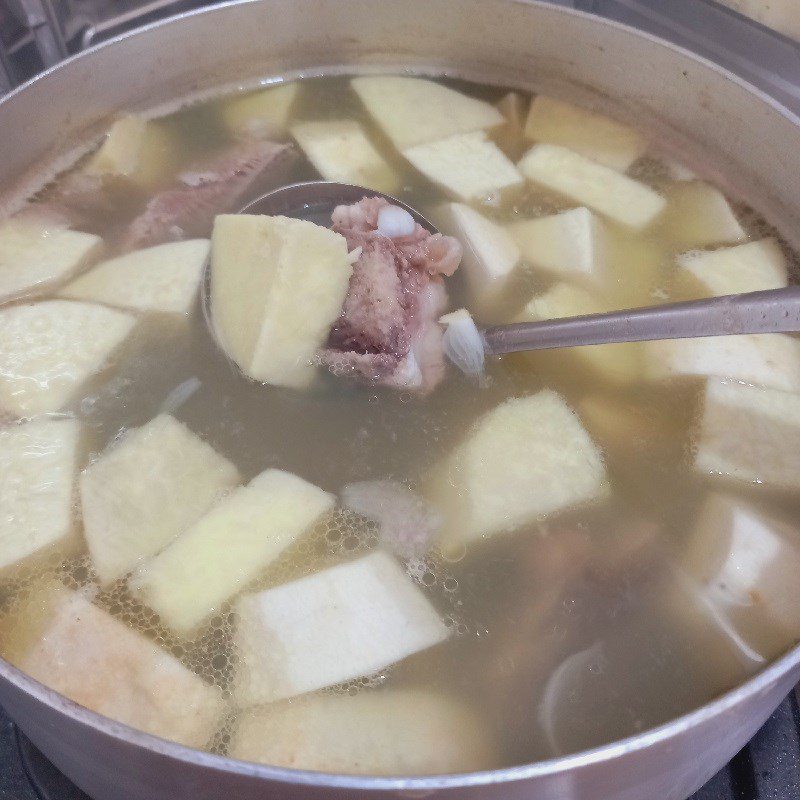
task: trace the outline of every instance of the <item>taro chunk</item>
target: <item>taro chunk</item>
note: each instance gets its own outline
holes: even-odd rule
[[[298,81],[247,93],[224,101],[221,112],[224,123],[231,132],[263,138],[281,137],[286,135],[289,121],[300,87]]]
[[[67,230],[61,221],[29,214],[22,217],[13,218],[0,223],[0,301],[11,299],[29,292],[41,290],[55,284],[63,282],[97,259],[103,245],[102,241],[97,235]]]
[[[372,144],[359,124],[352,120],[328,120],[297,123],[291,127],[292,134],[309,160],[324,179],[334,181],[359,185],[389,194],[395,193],[400,184],[399,176]]]
[[[576,208],[556,214],[518,222],[511,224],[508,229],[520,249],[522,258],[534,267],[562,278],[574,280],[590,286],[602,286],[607,282],[606,269],[606,247],[603,224],[586,208]]]
[[[565,196],[578,203],[585,205],[612,220],[635,230],[642,229],[652,224],[666,206],[666,199],[645,185],[564,147],[548,144],[539,144],[530,149],[520,162],[519,169],[528,180]]]
[[[234,734],[230,754],[234,758],[276,766],[343,774],[410,775],[442,774],[486,769],[496,765],[496,754],[486,732],[486,727],[469,706],[453,698],[420,689],[395,689],[387,691],[362,691],[356,695],[319,693],[259,709],[243,715]]]
[[[73,498],[76,468],[76,452],[79,424],[76,420],[44,418],[0,429],[0,541],[0,576],[5,568],[53,548],[63,545],[73,539]]]
[[[465,441],[459,445],[440,468],[431,485],[431,497],[445,513],[444,547],[454,550],[468,542],[515,530],[546,516],[604,496],[607,491],[606,471],[601,453],[582,426],[578,418],[561,397],[553,391],[546,390],[530,396],[507,400],[480,418]]]
[[[351,85],[360,98],[370,115],[388,138],[400,150],[420,144],[437,141],[454,135],[493,128],[504,123],[504,116],[489,103],[468,96],[435,82],[426,79],[397,76],[365,76],[352,79]]]
[[[654,341],[646,343],[649,376],[654,379],[664,379],[682,376],[714,376],[734,379],[757,385],[788,391],[800,391],[800,341],[791,336],[783,334],[721,336]]]
[[[539,95],[532,101],[525,127],[525,135],[529,140],[563,146],[599,163],[623,172],[646,151],[647,143],[643,136],[634,129],[605,116],[548,96]]]
[[[57,411],[74,399],[85,382],[106,366],[112,354],[130,334],[137,320],[129,314],[88,303],[54,300],[33,304],[12,306],[0,312],[0,407],[19,417]]]
[[[684,557],[686,568],[702,588],[708,601],[730,620],[739,633],[763,655],[771,657],[785,644],[785,635],[800,636],[800,536],[797,530],[783,522],[767,517],[758,509],[731,495],[711,494],[703,505]]]
[[[130,585],[140,598],[158,613],[165,624],[180,634],[188,633],[229,599],[241,591],[289,546],[296,541],[333,508],[335,500],[332,496],[295,475],[271,468],[257,476],[247,486],[236,489],[132,576]]]
[[[355,561],[338,565],[293,582],[240,598],[236,605],[238,624],[236,639],[241,667],[236,686],[237,697],[241,705],[249,706],[292,697],[373,673],[445,640],[449,630],[422,592],[391,557],[384,553],[376,552]]]
[[[258,381],[297,388],[308,387],[315,375],[314,359],[318,349],[327,339],[330,328],[340,315],[353,269],[344,236],[309,222],[289,218],[247,215],[223,215],[216,218],[212,240],[212,313],[218,339],[226,352],[245,374]]]
[[[160,647],[75,592],[51,586],[31,602],[34,621],[24,636],[26,641],[7,644],[5,653],[13,664],[30,676],[82,706],[139,730],[192,747],[206,747],[222,720],[226,705],[220,691],[206,683]]]
[[[65,287],[60,293],[63,297],[97,302],[143,312],[155,312],[184,316],[188,315],[196,303],[199,284],[209,251],[209,240],[200,239],[166,244],[137,251],[103,262]]]
[[[492,141],[488,140],[484,133],[477,132],[458,135],[403,150],[403,154],[411,164],[431,181],[456,199],[465,202],[497,199],[505,190],[522,187],[523,179],[515,166]]]
[[[677,262],[682,271],[678,279],[687,295],[694,296],[717,296],[781,288],[786,286],[788,282],[786,259],[777,241],[773,237],[757,241],[712,251],[694,251],[679,255]]]
[[[785,489],[800,490],[800,395],[718,379],[708,379],[695,456],[695,469],[704,474]]]
[[[94,566],[102,584],[123,577],[143,560],[152,557],[189,526],[199,519],[220,494],[239,482],[238,472],[232,464],[173,417],[163,413],[141,428],[131,430],[120,442],[113,445],[82,472],[80,480],[80,491],[85,533]]]

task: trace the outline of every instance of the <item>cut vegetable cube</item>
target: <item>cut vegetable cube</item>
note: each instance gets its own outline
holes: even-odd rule
[[[125,575],[142,561],[155,555],[179,534],[199,519],[222,493],[239,482],[238,472],[232,464],[173,417],[162,413],[142,427],[132,430],[85,469],[80,478],[80,491],[85,534],[94,566],[101,582],[106,584]]]
[[[504,119],[501,113],[489,103],[470,97],[433,81],[419,78],[396,76],[365,76],[352,79],[351,85],[376,123],[399,150],[447,138],[459,134],[489,129],[502,124]]]
[[[216,218],[212,239],[212,314],[221,345],[247,376],[263,382],[298,388],[308,387],[315,375],[314,356],[326,339],[331,326],[340,314],[353,269],[344,236],[310,222],[282,217],[239,215],[221,215]]]
[[[463,256],[461,268],[465,273],[467,285],[472,299],[478,304],[489,305],[501,294],[520,259],[520,249],[504,228],[467,206],[459,203],[449,203],[443,211],[443,227],[463,244]]]
[[[273,468],[260,474],[246,486],[235,490],[196,522],[130,578],[129,585],[141,599],[158,613],[162,621],[179,634],[188,634],[229,599],[244,589],[267,566],[333,508],[335,497],[294,475]]]
[[[0,312],[0,408],[18,416],[29,416],[59,410],[76,396],[82,384],[105,367],[110,357],[132,331],[136,321],[134,316],[98,305],[60,300],[54,300],[34,304],[12,306]]]
[[[81,594],[51,585],[30,603],[34,620],[23,634],[24,642],[6,642],[5,654],[14,665],[33,678],[87,708],[142,731],[192,747],[206,746],[223,720],[226,705],[220,691],[206,683],[163,649],[88,601]]]
[[[717,296],[781,288],[787,285],[788,280],[786,259],[777,241],[773,237],[719,250],[690,252],[679,256],[677,262],[683,273],[679,279],[686,287],[682,293],[694,296]]]
[[[105,175],[127,179],[145,188],[152,188],[166,183],[179,162],[179,144],[163,123],[157,120],[147,120],[141,117],[130,115],[121,118],[113,124],[100,148],[87,164],[86,172],[93,175]]]
[[[649,378],[660,380],[681,376],[713,376],[733,379],[757,385],[789,391],[800,391],[800,340],[784,334],[722,336],[655,341],[645,343]]]
[[[643,353],[641,343],[621,343],[560,349],[555,357],[561,365],[564,358],[575,358],[582,367],[588,366],[610,381],[623,384],[641,379],[643,371]],[[545,292],[533,298],[526,306],[517,321],[521,322],[536,321],[601,313],[611,310],[598,296],[582,288],[565,283],[557,283]],[[533,351],[524,356],[534,361],[544,354]]]
[[[702,181],[684,181],[671,187],[666,191],[667,207],[661,219],[662,230],[674,246],[686,248],[738,243],[748,238],[725,197],[719,190]]]
[[[525,126],[525,134],[528,139],[538,142],[563,146],[594,161],[623,172],[644,153],[647,147],[646,139],[634,129],[605,116],[548,96],[537,95],[532,102]]]
[[[438,141],[406,149],[402,153],[416,169],[455,198],[462,201],[480,201],[496,198],[505,190],[522,186],[524,180],[515,166],[493,142],[489,141],[483,132],[475,132],[455,135]]]
[[[450,697],[419,689],[397,689],[385,691],[363,691],[355,695],[314,694],[254,711],[243,716],[233,738],[230,755],[235,758],[277,766],[342,774],[405,775],[441,774],[490,768],[496,764],[496,753],[480,720],[469,706]]]
[[[619,225],[604,224],[606,262],[610,285],[605,293],[613,309],[648,306],[667,299],[667,278],[673,266],[673,255],[661,238],[644,234],[637,235]]]
[[[457,550],[469,542],[512,531],[546,516],[604,496],[608,490],[606,472],[601,452],[589,437],[575,414],[557,393],[546,390],[530,396],[508,400],[481,417],[465,441],[455,449],[435,476],[431,484],[431,500],[442,508],[446,515],[443,544],[447,550]]]
[[[227,128],[235,134],[247,134],[265,139],[281,137],[287,134],[292,111],[300,89],[300,82],[292,82],[246,94],[224,101],[221,111],[222,118]]]
[[[0,519],[0,575],[10,566],[57,547],[61,547],[74,540],[73,496],[76,473],[76,451],[80,424],[75,420],[45,418],[0,429],[0,506],[4,510]]]
[[[532,219],[511,224],[508,229],[520,249],[522,258],[533,266],[565,279],[572,279],[591,286],[602,286],[608,283],[606,272],[606,255],[605,232],[601,221],[586,208],[576,208],[558,214]]]
[[[768,518],[761,511],[731,495],[712,494],[705,501],[690,539],[684,559],[687,571],[691,573],[703,589],[709,601],[728,617],[740,634],[763,655],[770,657],[784,644],[786,635],[800,636],[800,538],[796,529],[780,521]]]
[[[562,194],[579,203],[588,206],[599,213],[633,229],[642,229],[653,223],[666,206],[666,199],[644,184],[636,181],[606,166],[597,163],[579,154],[560,146],[541,143],[532,147],[519,163],[519,169],[528,180]]]
[[[242,667],[236,685],[237,699],[245,706],[285,699],[373,673],[447,639],[449,630],[422,592],[391,557],[380,551],[354,561],[338,565],[307,577],[260,593],[242,596],[236,603],[238,623],[236,639]]]
[[[62,289],[59,295],[69,298],[96,302],[144,312],[155,312],[186,316],[191,312],[197,300],[198,288],[209,252],[209,240],[199,239],[164,244],[126,254],[100,264]]]
[[[96,235],[68,230],[64,224],[56,220],[34,215],[10,219],[0,223],[0,302],[10,299],[63,282],[96,260],[103,248],[103,241]]]
[[[399,188],[400,177],[373,145],[358,122],[351,120],[327,120],[297,123],[291,127],[291,132],[309,160],[322,177],[328,180],[359,185],[392,195]]]
[[[719,379],[709,379],[707,383],[695,457],[695,468],[702,473],[787,489],[800,489],[800,395]]]

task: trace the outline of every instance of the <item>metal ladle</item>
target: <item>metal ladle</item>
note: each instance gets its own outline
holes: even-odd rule
[[[582,316],[493,326],[480,330],[486,356],[513,352],[626,342],[728,335],[800,332],[800,285],[783,288]],[[331,213],[337,205],[355,203],[366,196],[383,198],[409,212],[416,222],[432,233],[439,233],[438,229],[412,207],[392,196],[356,185],[324,181],[310,181],[281,187],[247,204],[239,213],[252,214],[283,215],[308,220],[327,227],[330,223]],[[208,303],[210,284],[207,272],[205,295]]]

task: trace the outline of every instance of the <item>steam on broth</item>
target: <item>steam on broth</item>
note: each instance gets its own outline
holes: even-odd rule
[[[207,102],[156,120],[118,119],[101,146],[0,225],[0,498],[0,656],[80,703],[143,730],[216,753],[300,768],[375,774],[427,774],[511,765],[599,745],[667,721],[737,685],[799,639],[800,344],[793,336],[754,336],[593,347],[487,359],[481,381],[443,365],[439,315],[464,308],[483,324],[541,319],[782,286],[796,277],[797,259],[767,222],[682,166],[659,156],[636,129],[560,100],[463,83],[388,77],[307,80]],[[321,176],[391,193],[435,220],[445,237],[429,241],[396,209],[362,204],[342,211],[330,232],[289,221],[223,216],[272,186]],[[378,299],[399,304],[391,327],[363,334],[356,285],[391,256],[407,273],[388,272]],[[208,332],[197,289],[211,251],[216,331],[229,359]]]

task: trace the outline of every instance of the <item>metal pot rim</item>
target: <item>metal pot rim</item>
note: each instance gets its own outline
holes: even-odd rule
[[[297,785],[345,790],[406,791],[428,792],[443,789],[456,789],[563,774],[595,764],[610,761],[668,740],[679,733],[696,727],[762,692],[800,663],[800,643],[744,682],[694,710],[644,732],[607,744],[572,754],[512,767],[478,772],[416,777],[385,777],[333,774],[255,764],[198,750],[148,734],[83,707],[30,677],[0,657],[0,678],[54,710],[101,733],[168,758],[222,772]],[[658,47],[683,55],[740,87],[800,128],[800,118],[772,97],[715,63],[687,49],[627,25],[576,9],[553,5],[545,0],[488,0],[499,5],[510,4],[545,7],[552,13],[590,18],[594,24],[623,30]],[[179,24],[186,18],[224,12],[227,7],[255,4],[263,0],[227,0],[213,5],[188,11],[110,39],[71,57],[39,74],[0,99],[0,109],[28,88],[87,55],[155,28]]]

